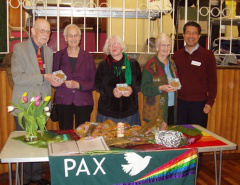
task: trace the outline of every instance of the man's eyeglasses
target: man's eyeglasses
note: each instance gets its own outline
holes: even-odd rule
[[[51,31],[49,30],[41,29],[35,28],[33,29],[39,30],[40,33],[43,34],[45,33],[49,35],[50,33],[51,35]]]

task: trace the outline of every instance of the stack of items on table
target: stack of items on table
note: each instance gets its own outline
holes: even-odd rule
[[[103,136],[108,146],[111,146],[124,148],[130,146],[156,143],[156,136],[159,136],[159,132],[165,132],[160,135],[167,135],[171,137],[176,133],[172,132],[178,132],[176,128],[181,130],[184,134],[181,133],[181,141],[183,138],[183,142],[181,142],[181,145],[186,145],[191,143],[196,142],[196,138],[200,138],[202,136],[200,132],[191,133],[190,135],[186,134],[186,129],[184,130],[182,126],[167,127],[167,125],[161,118],[157,117],[157,118],[141,127],[136,125],[131,127],[128,123],[124,123],[124,137],[117,137],[117,124],[110,120],[108,120],[102,123],[88,122],[81,125],[75,129],[75,133],[79,136],[81,140],[86,140],[98,137]]]

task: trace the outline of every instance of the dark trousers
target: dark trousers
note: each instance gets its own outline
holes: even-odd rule
[[[168,109],[168,123],[166,124],[170,125],[174,125],[174,106],[169,106]]]
[[[205,105],[206,101],[193,102],[184,100],[178,99],[177,106],[177,123],[178,125],[189,124],[196,124],[201,126],[205,128],[207,127],[208,115],[203,112],[203,109]]]
[[[30,181],[32,180],[33,181],[37,181],[41,179],[42,179],[42,163],[40,162],[36,162],[32,163],[31,162],[27,163],[23,163],[23,183],[26,184]],[[16,129],[17,131],[21,131],[23,130],[20,126],[18,122],[18,118],[19,117],[15,116],[14,117],[16,124]],[[24,120],[23,121],[23,125],[25,125]]]
[[[57,111],[59,118],[59,126],[61,130],[66,130],[73,129],[74,115],[75,117],[75,127],[76,129],[79,125],[91,120],[90,119],[91,113],[93,109],[93,106],[76,106],[72,104],[73,105],[67,105],[57,104]]]

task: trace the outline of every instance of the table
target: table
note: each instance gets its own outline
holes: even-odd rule
[[[18,171],[19,163],[30,162],[47,162],[49,161],[47,149],[43,148],[39,148],[33,147],[17,140],[13,140],[12,138],[19,136],[24,135],[24,131],[15,131],[10,134],[10,135],[4,147],[1,152],[0,157],[1,163],[8,163],[9,167],[9,184],[12,185],[11,165],[12,163],[16,163],[16,177],[18,177]],[[208,134],[225,143],[227,145],[219,146],[211,146],[197,147],[197,148],[200,153],[203,152],[214,152],[215,170],[215,180],[216,184],[221,184],[221,177],[222,155],[222,151],[229,150],[235,150],[237,147],[237,145],[218,135],[213,133],[206,129],[198,125],[192,125],[196,128]],[[218,173],[217,164],[217,153],[218,151],[220,156],[219,161],[219,171]],[[19,178],[15,178],[15,184],[19,184]]]
[[[14,177],[19,177],[18,176],[19,163],[30,162],[48,162],[48,152],[46,148],[39,148],[28,145],[20,141],[12,139],[12,138],[20,136],[25,135],[25,131],[15,131],[10,134],[10,135],[1,152],[0,157],[0,162],[3,163],[8,163],[9,171],[9,184],[12,185],[12,172],[11,165],[12,163],[16,163],[16,176]],[[15,184],[17,185],[19,179],[15,178]],[[23,176],[21,176],[21,182],[23,182]]]
[[[227,144],[228,145],[220,146],[214,146],[198,147],[198,151],[201,153],[202,152],[214,152],[214,156],[215,172],[215,183],[216,185],[220,185],[221,183],[221,176],[222,158],[222,151],[227,150],[236,150],[237,146],[236,144],[231,142],[224,138],[202,127],[198,125],[192,125],[196,128],[210,135],[223,142]],[[217,170],[217,152],[219,152],[219,157],[220,155],[219,162],[219,173]]]

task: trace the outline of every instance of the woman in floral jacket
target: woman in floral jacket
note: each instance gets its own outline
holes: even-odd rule
[[[174,61],[169,58],[169,56],[171,49],[171,40],[169,36],[165,33],[161,33],[156,40],[155,44],[157,51],[157,55],[152,58],[148,61],[144,67],[143,72],[143,76],[142,81],[141,90],[144,95],[143,117],[144,121],[148,122],[160,116],[168,125],[173,125],[176,121],[176,92],[177,88],[169,85],[168,80],[170,78],[177,78],[177,72],[176,67]]]

